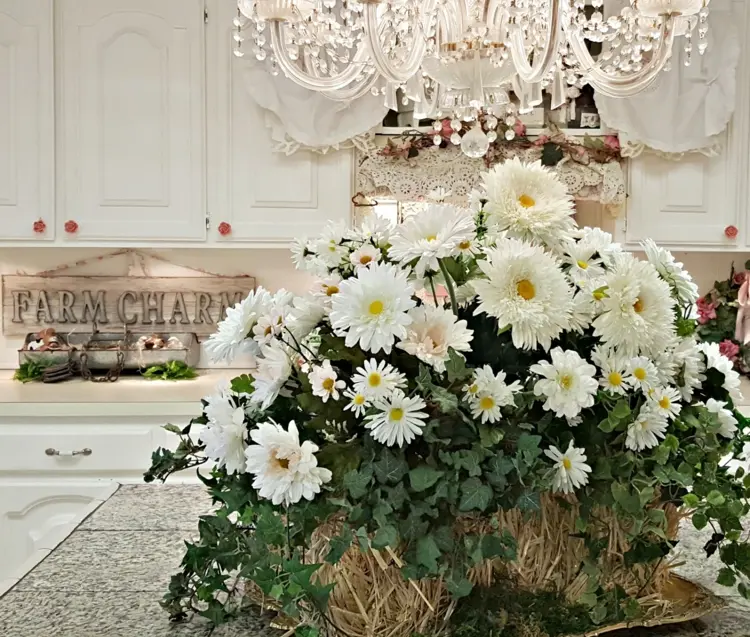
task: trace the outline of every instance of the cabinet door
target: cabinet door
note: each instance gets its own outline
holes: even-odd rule
[[[627,243],[636,243],[648,237],[668,247],[696,248],[733,247],[740,241],[731,228],[737,226],[736,187],[737,175],[730,162],[731,154],[725,151],[720,156],[711,158],[702,156],[685,157],[679,161],[671,161],[652,155],[644,155],[631,161],[630,180],[630,195],[627,214]]]
[[[204,83],[204,0],[58,0],[59,105],[61,125],[59,187],[61,194],[60,225],[69,239],[130,240],[193,240],[205,238]]]
[[[0,5],[0,239],[22,239],[41,240],[54,238],[54,103],[52,0],[4,0]]]
[[[232,20],[237,11],[231,2],[209,2],[208,60],[209,150],[209,209],[212,220],[210,236],[223,241],[249,241],[272,244],[286,243],[295,237],[313,236],[319,233],[329,220],[349,223],[351,219],[352,153],[348,151],[336,151],[323,155],[301,150],[289,156],[274,151],[270,132],[265,121],[266,113],[251,99],[244,74],[248,64],[256,63],[252,55],[239,59],[232,54]],[[220,222],[229,222],[232,231],[222,237],[219,231]]]

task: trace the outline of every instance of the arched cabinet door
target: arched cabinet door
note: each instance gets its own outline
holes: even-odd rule
[[[54,238],[54,100],[52,0],[4,0],[0,4],[0,240],[50,240]]]
[[[198,0],[57,0],[58,115],[59,127],[59,226],[71,219],[76,221],[76,233],[60,231],[66,240],[200,240],[205,238],[204,1]]]

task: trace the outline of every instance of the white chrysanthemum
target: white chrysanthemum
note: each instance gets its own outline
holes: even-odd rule
[[[591,282],[600,280],[604,274],[604,270],[601,259],[597,257],[597,251],[595,247],[586,244],[582,242],[571,242],[565,246],[565,255],[563,261],[569,265],[569,269],[568,274],[575,285],[581,288],[587,287]]]
[[[298,341],[300,341],[308,337],[313,330],[318,326],[325,316],[325,306],[311,296],[299,297],[294,299],[293,307],[290,311],[285,325]]]
[[[680,340],[672,353],[677,369],[675,380],[682,396],[683,400],[690,401],[696,389],[700,388],[706,379],[705,372],[705,363],[697,343],[694,337],[687,337]]]
[[[477,296],[476,292],[471,282],[465,284],[457,287],[455,291],[456,299],[459,307],[463,307],[471,303]]]
[[[714,399],[708,399],[705,405],[708,410],[718,416],[721,427],[718,433],[724,437],[733,439],[738,429],[737,425],[738,423],[731,410],[727,409],[727,403],[723,401],[718,401]]]
[[[668,420],[664,415],[647,408],[642,408],[634,422],[628,426],[625,444],[626,448],[635,451],[641,451],[645,449],[653,448],[659,444],[659,440],[665,438],[666,433],[668,426]]]
[[[254,340],[258,343],[259,346],[265,345],[275,338],[281,335],[285,328],[288,316],[293,308],[294,294],[284,289],[282,289],[269,297],[266,306],[265,311],[258,319],[252,331]]]
[[[309,272],[318,276],[323,276],[328,270],[328,268],[321,258],[315,253],[313,244],[310,240],[306,239],[296,239],[291,245],[292,260],[298,270]]]
[[[457,255],[459,244],[474,239],[475,227],[473,218],[465,211],[449,206],[437,205],[429,207],[427,211],[412,216],[397,227],[391,238],[390,258],[397,262],[408,263],[417,260],[415,271],[417,277],[424,277],[426,272],[435,272],[439,270],[439,259]]]
[[[564,185],[553,173],[538,162],[524,165],[517,157],[497,165],[484,175],[483,181],[488,201],[485,207],[488,218],[488,224],[493,231],[507,231],[510,237],[539,243],[553,248],[571,239],[575,228],[573,201]]]
[[[256,404],[260,404],[262,409],[267,409],[283,391],[292,371],[292,360],[287,348],[275,339],[268,345],[261,349],[262,358],[258,359],[258,366],[253,375],[254,381],[251,401]]]
[[[724,375],[723,387],[728,393],[733,402],[736,404],[743,399],[741,388],[740,376],[735,370],[731,361],[720,352],[719,344],[713,343],[700,343],[699,348],[704,354],[706,358],[706,364],[708,368],[716,369]]]
[[[616,394],[623,395],[627,393],[630,387],[630,378],[627,371],[627,365],[628,361],[623,357],[610,350],[606,352],[597,352],[600,356],[597,360],[592,354],[592,359],[600,367],[601,375],[599,383],[602,388],[611,393]]]
[[[653,389],[647,393],[649,409],[655,413],[669,420],[674,420],[679,414],[682,408],[681,402],[681,395],[679,391],[672,387],[662,387]]]
[[[506,381],[506,374],[502,371],[495,374],[489,364],[476,370],[474,383],[466,389],[466,397],[469,402],[473,417],[480,419],[482,423],[495,423],[501,419],[501,407],[514,405],[514,394],[521,391],[521,385],[519,381],[515,381],[509,385]]]
[[[375,440],[389,446],[397,445],[401,447],[411,442],[416,436],[421,435],[428,414],[422,410],[427,406],[425,402],[420,396],[408,397],[401,390],[397,390],[388,398],[381,398],[376,400],[374,405],[379,411],[366,417],[366,428],[371,430],[371,434]]]
[[[364,362],[364,367],[358,367],[352,381],[355,391],[361,393],[369,400],[388,397],[397,389],[405,388],[407,384],[406,377],[385,361],[378,361],[374,358]]]
[[[257,344],[250,337],[253,328],[259,317],[266,313],[271,296],[264,288],[260,287],[253,291],[241,302],[227,309],[225,319],[218,324],[216,332],[205,342],[204,347],[207,354],[213,362],[230,362],[238,355],[245,352],[256,354],[258,350]]]
[[[661,343],[661,349],[657,351],[653,354],[652,361],[657,371],[658,384],[662,386],[668,386],[673,385],[678,372],[679,365],[674,355],[674,350],[681,340],[674,334],[671,339]]]
[[[668,284],[661,279],[652,265],[647,262],[638,260],[629,253],[623,253],[615,259],[612,271],[607,274],[606,279],[607,287],[606,296],[602,301],[602,312],[594,321],[595,334],[611,347],[618,347],[624,354],[635,356],[642,352],[658,351],[665,342],[669,342],[674,334],[673,300]]]
[[[549,348],[552,340],[569,327],[573,302],[572,288],[554,258],[540,247],[530,245],[514,239],[507,239],[498,243],[498,247],[487,251],[488,260],[478,262],[487,279],[474,280],[473,285],[481,301],[475,313],[484,313],[497,318],[500,329],[511,326],[513,344],[520,349],[532,349],[540,345],[545,349]]]
[[[445,372],[445,364],[449,359],[449,348],[459,352],[471,351],[470,343],[473,337],[473,330],[467,329],[467,322],[463,320],[457,320],[456,316],[449,310],[431,305],[423,305],[410,311],[412,322],[408,328],[407,335],[397,346],[422,361],[430,365],[438,372]]]
[[[676,261],[670,252],[657,246],[653,240],[649,239],[641,243],[649,261],[656,269],[660,275],[673,289],[681,302],[687,304],[695,303],[699,296],[698,288],[689,273],[685,271],[682,263]]]
[[[369,402],[363,393],[347,389],[343,395],[350,400],[344,409],[352,411],[355,416],[360,417],[363,415],[369,406]]]
[[[332,368],[330,360],[325,360],[321,366],[314,366],[309,375],[309,379],[312,386],[313,395],[321,398],[325,404],[330,397],[335,401],[339,400],[340,396],[339,390],[343,390],[346,386],[345,381],[339,379],[336,371]]]
[[[370,244],[365,244],[350,254],[349,261],[357,268],[369,267],[381,261],[382,255],[381,251],[377,248]]]
[[[356,276],[341,282],[339,293],[333,296],[330,317],[331,324],[337,336],[345,336],[345,343],[347,347],[359,346],[363,350],[374,353],[382,351],[389,355],[396,338],[403,339],[412,320],[408,313],[416,304],[412,297],[414,290],[407,280],[407,272],[389,264],[359,270]]]
[[[312,248],[320,260],[321,260],[330,268],[337,268],[348,255],[348,248],[343,244],[347,231],[343,224],[330,223],[323,231],[319,237],[312,244]]]
[[[589,328],[595,317],[600,313],[602,302],[606,295],[606,286],[603,279],[592,279],[591,281],[583,282],[579,289],[575,294],[573,300],[573,306],[569,329],[582,333]]]
[[[245,453],[247,461],[247,471],[254,475],[253,486],[261,497],[271,500],[274,505],[289,505],[297,503],[303,498],[310,501],[320,492],[321,486],[331,480],[333,474],[327,469],[318,467],[315,454],[318,450],[317,446],[308,440],[300,445],[298,432],[295,422],[291,421],[286,432],[281,425],[271,422],[258,424],[258,428],[250,433],[250,437],[256,444],[249,446]]]
[[[225,467],[228,474],[245,472],[245,457],[244,453],[246,446],[247,429],[244,422],[245,414],[243,407],[238,407],[233,399],[235,395],[230,389],[227,382],[217,388],[216,393],[204,399],[206,404],[204,411],[208,421],[206,427],[199,433],[199,439],[205,446],[204,454],[216,462],[218,467]]]
[[[595,377],[597,368],[581,358],[579,354],[572,350],[563,351],[560,347],[556,347],[550,352],[551,362],[544,361],[530,367],[531,372],[544,377],[535,383],[534,392],[535,396],[545,396],[544,410],[552,411],[559,417],[573,418],[579,414],[581,410],[592,406],[598,389],[598,383]]]
[[[645,393],[658,386],[659,382],[657,369],[648,357],[639,356],[631,359],[628,364],[627,371],[631,384]]]
[[[554,491],[565,493],[573,493],[576,489],[586,485],[589,479],[588,475],[591,471],[591,467],[586,463],[587,457],[583,449],[574,447],[572,440],[564,454],[557,447],[552,446],[543,453],[554,462],[555,475],[553,481],[553,487]]]
[[[357,241],[372,242],[377,246],[381,248],[386,247],[390,241],[390,236],[394,228],[393,223],[387,218],[376,213],[372,213],[366,217],[359,228],[355,229],[350,232],[350,237]]]

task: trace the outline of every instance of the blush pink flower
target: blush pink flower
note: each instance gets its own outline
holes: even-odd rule
[[[736,272],[733,278],[733,283],[738,286],[740,286],[745,282],[748,273],[746,271],[742,271],[740,272]]]
[[[740,346],[731,340],[727,339],[719,344],[720,353],[727,357],[729,359],[734,362],[737,358],[739,354],[740,350]]]
[[[620,151],[621,147],[618,136],[614,135],[606,135],[604,138],[604,145],[608,148],[615,151]]]
[[[516,120],[515,125],[514,123],[513,129],[516,135],[516,136],[523,137],[526,135],[526,125],[520,120]]]
[[[448,139],[453,135],[454,131],[451,124],[451,119],[445,118],[447,119],[442,120],[442,129],[441,134],[443,138]]]
[[[550,141],[550,137],[546,135],[541,135],[535,140],[534,145],[538,146],[542,146],[548,142]]]
[[[701,324],[705,324],[712,320],[716,320],[717,316],[716,312],[717,304],[708,300],[704,297],[699,299],[696,304],[699,317],[697,321]]]

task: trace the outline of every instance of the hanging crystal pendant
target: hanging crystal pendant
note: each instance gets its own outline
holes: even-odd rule
[[[461,143],[461,150],[468,157],[477,159],[485,156],[489,150],[490,144],[490,140],[487,135],[479,126],[475,126],[463,136]]]

